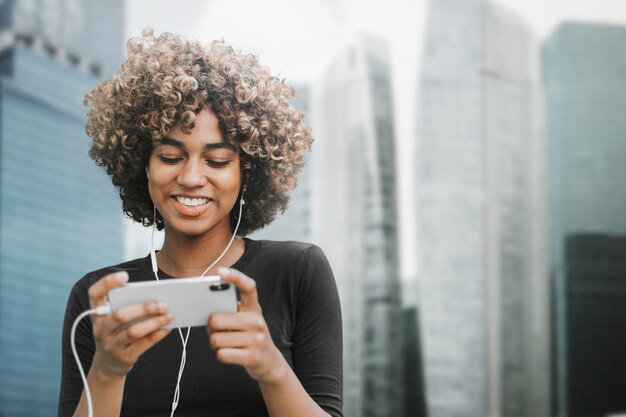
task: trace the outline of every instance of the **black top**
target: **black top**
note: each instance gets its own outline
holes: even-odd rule
[[[342,416],[342,337],[340,303],[332,271],[323,252],[315,245],[293,242],[257,241],[246,239],[246,249],[243,255],[232,267],[256,280],[260,305],[274,343],[282,353],[309,395],[331,416]],[[203,416],[268,416],[267,411],[257,382],[250,377],[242,366],[219,363],[209,345],[206,327],[192,327],[188,342],[186,366],[180,385],[180,400],[174,416],[182,417]],[[128,375],[125,383],[121,416],[170,416],[171,408],[182,351],[182,343],[178,331],[174,330],[164,339],[141,356]],[[75,318],[83,311],[89,309],[88,288],[103,276],[114,271],[128,271],[130,282],[154,280],[149,256],[88,273],[75,284],[69,296],[63,329],[62,358],[62,376],[58,417],[72,416],[84,389],[71,349],[70,331]],[[78,326],[76,336],[76,347],[86,373],[90,367],[95,350],[91,320],[85,317]],[[172,278],[159,271],[159,278]]]

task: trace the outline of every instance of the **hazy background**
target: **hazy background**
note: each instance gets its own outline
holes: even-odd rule
[[[341,296],[344,322],[344,411],[346,416],[521,417],[626,415],[626,337],[626,117],[626,6],[617,1],[532,0],[326,1],[0,0],[0,416],[54,416],[60,380],[60,338],[65,302],[74,282],[88,271],[148,254],[150,231],[122,217],[118,197],[108,181],[87,156],[85,93],[119,67],[126,40],[147,28],[178,33],[205,43],[222,38],[241,51],[252,53],[296,88],[294,102],[305,114],[316,140],[287,212],[252,238],[305,240],[319,244],[331,261]]]

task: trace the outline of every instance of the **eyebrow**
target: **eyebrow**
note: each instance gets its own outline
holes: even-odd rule
[[[233,144],[228,142],[215,142],[211,143],[208,143],[204,145],[205,150],[224,149],[230,150],[236,153],[237,149]],[[186,149],[185,144],[181,141],[168,137],[160,139],[159,144],[164,145],[168,145],[184,150]]]

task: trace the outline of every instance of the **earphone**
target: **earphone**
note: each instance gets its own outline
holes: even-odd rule
[[[245,206],[244,194],[246,190],[249,177],[246,170],[244,173],[244,180],[241,191],[239,202],[239,212],[236,226],[229,242],[224,250],[204,271],[200,276],[204,276],[216,263],[220,261],[230,248],[236,236],[241,220],[244,204]],[[178,329],[183,346],[183,350],[179,370],[170,417],[174,416],[175,409],[177,408],[180,395],[180,380],[181,380],[186,362],[186,347],[190,332],[189,326],[184,337],[180,326]],[[158,267],[156,255],[156,251],[154,247],[154,237],[156,226],[156,206],[154,206],[153,215],[153,219],[151,239],[151,249],[150,254],[151,258],[152,270],[157,281],[159,280],[158,273]]]
[[[79,370],[80,375],[84,385],[86,400],[87,398],[88,416],[94,417],[92,399],[87,379],[78,355],[75,344],[75,334],[78,324],[83,318],[93,314],[100,315],[111,314],[111,309],[110,305],[106,304],[85,311],[76,318],[71,329],[70,339],[72,351]],[[231,247],[239,228],[243,212],[243,207],[245,204],[244,195],[251,177],[249,170],[245,169],[243,172],[244,176],[239,199],[239,213],[237,219],[237,223],[230,240],[228,244],[222,253],[218,257],[200,276],[204,276],[213,266],[219,262]],[[190,332],[189,326],[186,334],[183,338],[182,328],[178,328],[183,346],[183,348],[175,392],[170,416],[173,417],[180,397],[180,384],[186,361],[186,347]],[[156,253],[154,246],[154,237],[156,226],[156,206],[154,206],[151,239],[151,247],[150,254],[152,269],[156,279],[159,280]],[[148,174],[149,167],[146,165],[146,174]]]

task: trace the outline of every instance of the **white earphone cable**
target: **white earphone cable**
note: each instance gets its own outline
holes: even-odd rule
[[[85,388],[85,395],[87,400],[88,414],[89,417],[94,417],[92,399],[87,379],[80,361],[75,344],[75,335],[78,324],[84,318],[92,314],[104,315],[111,313],[110,305],[106,304],[95,308],[87,310],[80,314],[75,320],[72,326],[70,335],[71,347],[78,369]]]
[[[70,337],[72,351],[78,367],[80,375],[84,385],[85,395],[87,400],[88,414],[89,417],[94,417],[92,398],[87,379],[80,361],[75,344],[75,335],[78,324],[84,318],[93,314],[102,315],[111,314],[111,309],[110,305],[106,304],[95,308],[87,310],[80,314],[75,320],[72,326]],[[178,329],[182,342],[183,348],[174,397],[172,404],[171,417],[173,417],[180,398],[180,383],[186,362],[186,348],[190,332],[190,327],[187,327],[187,332],[184,337],[180,326]],[[204,276],[227,252],[233,243],[240,225],[243,209],[245,202],[243,196],[247,186],[244,184],[242,190],[240,201],[239,213],[236,227],[228,244],[224,250],[220,255],[200,276]],[[152,267],[156,280],[159,281],[158,272],[158,268],[156,256],[156,252],[154,248],[154,238],[156,226],[156,207],[155,205],[151,237],[151,249],[150,254]]]
[[[180,326],[178,329],[183,346],[183,350],[179,370],[170,417],[173,417],[179,402],[180,396],[180,383],[186,362],[186,349],[187,343],[190,333],[190,327],[187,327],[187,331],[184,337]],[[200,276],[204,276],[215,265],[220,261],[230,248],[233,243],[240,225],[244,204],[245,206],[245,201],[243,197],[247,186],[244,183],[242,190],[239,207],[239,212],[236,226],[229,242],[223,252],[204,271]],[[155,248],[154,247],[154,238],[156,226],[156,205],[154,209],[151,239],[151,257],[152,269],[156,279],[159,280],[158,273],[158,267]]]

